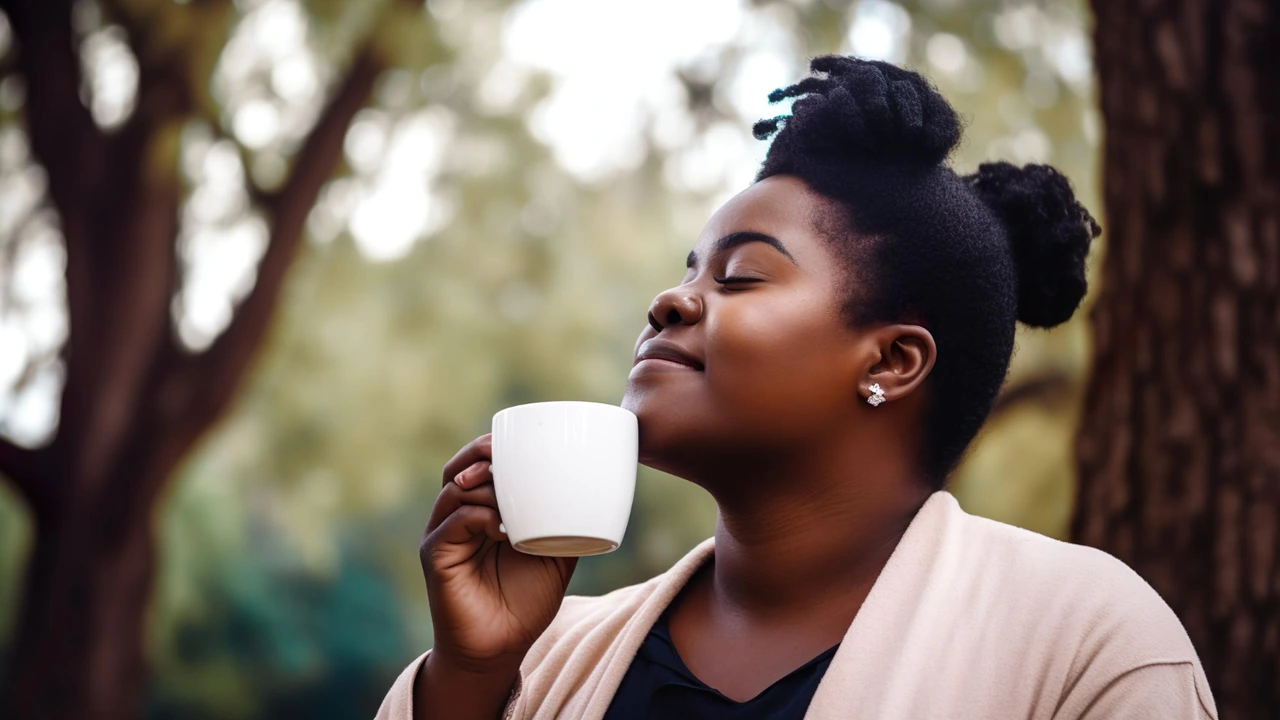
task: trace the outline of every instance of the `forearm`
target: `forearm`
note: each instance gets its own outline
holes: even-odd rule
[[[518,663],[505,668],[483,673],[467,670],[451,664],[433,652],[424,661],[415,679],[413,693],[413,720],[499,720],[519,673]]]

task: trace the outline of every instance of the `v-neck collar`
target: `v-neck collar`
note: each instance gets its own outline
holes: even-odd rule
[[[917,598],[927,583],[931,558],[935,555],[945,533],[948,516],[961,510],[950,492],[939,490],[930,495],[912,520],[871,589],[838,647],[805,715],[808,720],[845,717],[840,711],[847,682],[844,678],[858,668],[859,655],[867,646],[882,646],[894,633],[903,631],[904,599]],[[628,665],[655,624],[699,569],[714,556],[713,537],[702,541],[657,580],[657,586],[632,616],[618,641],[617,656],[627,658]],[[607,674],[593,693],[583,717],[597,720],[603,717],[626,671],[625,666]]]
[[[682,677],[692,686],[715,693],[727,701],[740,706],[750,705],[760,700],[773,689],[796,675],[804,672],[815,665],[830,659],[839,647],[839,643],[823,651],[775,681],[748,700],[737,701],[727,697],[718,689],[710,686],[699,678],[689,669],[674,642],[669,629],[670,606],[661,615],[646,637],[645,642],[654,637],[664,644],[667,650],[667,657],[653,660],[667,667]],[[641,651],[645,650],[643,641]]]

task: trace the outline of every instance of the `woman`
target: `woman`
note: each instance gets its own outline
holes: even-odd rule
[[[420,548],[435,630],[435,646],[396,680],[379,718],[766,718],[1217,718],[1197,656],[1176,617],[1150,587],[1123,564],[1103,553],[968,515],[943,488],[947,477],[987,415],[1009,367],[1016,321],[1046,329],[1070,318],[1086,292],[1084,260],[1099,227],[1051,167],[984,164],[975,175],[957,176],[945,162],[962,134],[955,111],[921,76],[887,64],[833,56],[813,60],[814,76],[770,95],[773,102],[796,96],[791,116],[760,121],[754,134],[773,141],[757,181],[716,212],[691,251],[684,281],[653,300],[622,403],[640,418],[641,462],[699,484],[719,503],[716,533],[660,577],[596,598],[563,596],[576,560],[522,555],[505,545],[488,468],[489,436],[465,446],[450,462]]]

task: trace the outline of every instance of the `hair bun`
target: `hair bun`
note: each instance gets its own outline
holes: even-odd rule
[[[771,103],[798,96],[790,115],[758,121],[753,128],[756,139],[765,140],[778,131],[780,124],[804,129],[787,134],[787,142],[804,143],[819,153],[868,158],[916,161],[926,165],[937,165],[945,159],[958,142],[961,134],[961,124],[953,108],[923,76],[887,63],[834,55],[815,57],[809,67],[817,76],[807,78],[794,85],[774,91],[769,97]]]
[[[1072,317],[1086,293],[1085,263],[1091,241],[1101,233],[1097,222],[1077,200],[1067,178],[1051,166],[1034,164],[1020,168],[1006,162],[982,163],[977,172],[964,177],[988,207],[997,214],[1005,228],[1012,248],[1018,275],[1018,320],[1032,327],[1050,328]]]

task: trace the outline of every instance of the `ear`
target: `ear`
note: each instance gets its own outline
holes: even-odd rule
[[[871,332],[868,337],[878,355],[859,384],[859,389],[864,399],[872,395],[871,385],[878,384],[886,402],[900,400],[909,395],[924,382],[935,363],[937,353],[936,344],[930,332],[919,325],[898,324],[880,327]]]

